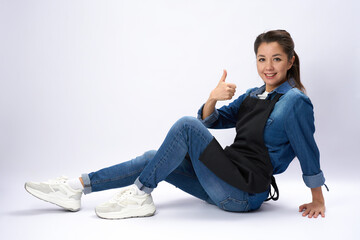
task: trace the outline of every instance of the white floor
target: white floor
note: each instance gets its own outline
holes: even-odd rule
[[[108,199],[117,190],[112,190],[83,196],[81,211],[74,213],[65,211],[54,205],[38,200],[26,192],[23,188],[21,179],[15,180],[7,187],[1,186],[1,192],[6,194],[1,196],[0,224],[1,230],[1,239],[159,239],[308,239],[323,238],[340,239],[360,239],[360,218],[358,204],[360,197],[358,184],[349,185],[348,181],[332,183],[330,192],[324,192],[326,200],[327,210],[325,218],[311,219],[303,217],[297,212],[298,206],[311,200],[309,191],[300,181],[279,178],[278,183],[281,193],[279,201],[266,203],[258,211],[250,213],[232,213],[223,211],[186,194],[166,183],[161,183],[153,194],[154,201],[157,207],[157,211],[154,217],[119,220],[105,220],[97,218],[94,212],[94,206]]]

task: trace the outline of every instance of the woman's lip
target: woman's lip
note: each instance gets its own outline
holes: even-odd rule
[[[266,76],[271,75],[276,75],[276,73],[265,73],[265,75],[268,75]]]
[[[271,79],[275,77],[277,73],[264,73],[264,74],[266,78]]]

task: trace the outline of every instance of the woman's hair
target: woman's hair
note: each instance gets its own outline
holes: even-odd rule
[[[289,61],[291,60],[293,56],[295,56],[295,60],[292,66],[287,72],[287,80],[291,78],[295,79],[295,87],[304,92],[305,92],[305,88],[301,82],[300,77],[300,65],[299,58],[294,49],[294,44],[293,40],[288,32],[284,30],[273,30],[261,34],[257,37],[254,43],[254,50],[256,55],[257,55],[258,49],[261,44],[265,42],[266,43],[277,42],[283,49],[283,50],[287,55]]]

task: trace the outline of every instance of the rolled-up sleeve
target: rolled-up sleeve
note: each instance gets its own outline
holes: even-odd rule
[[[219,113],[217,109],[215,108],[212,114],[207,117],[204,119],[202,119],[203,112],[203,108],[205,104],[204,103],[198,111],[198,113],[197,118],[208,128],[210,128],[216,121],[219,117]]]
[[[303,180],[308,187],[311,188],[315,188],[324,185],[325,181],[324,175],[322,171],[319,171],[321,172],[315,175],[312,175],[308,176],[303,174]]]
[[[325,181],[324,175],[320,168],[320,154],[316,143],[314,137],[315,128],[314,123],[314,116],[312,103],[309,98],[304,95],[300,95],[296,100],[293,106],[288,114],[285,123],[285,129],[291,145],[295,154],[299,160],[303,174],[303,182],[310,188],[315,188],[324,185]]]

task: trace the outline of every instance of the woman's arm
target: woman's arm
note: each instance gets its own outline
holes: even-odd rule
[[[214,90],[212,90],[208,99],[203,108],[202,120],[203,119],[204,119],[212,114],[214,111],[217,101],[222,100],[229,100],[234,96],[236,89],[236,85],[232,83],[226,83],[225,80],[227,75],[227,71],[225,69],[221,78],[217,86]]]
[[[210,97],[209,98],[205,104],[203,108],[203,112],[202,117],[203,120],[207,118],[209,116],[214,112],[217,101],[217,100],[214,99]]]
[[[314,138],[315,129],[313,107],[309,98],[302,94],[296,94],[296,91],[293,91],[294,95],[293,100],[293,105],[288,105],[290,106],[285,124],[285,130],[292,148],[300,163],[303,175],[303,179],[307,187],[311,188],[312,196],[312,203],[304,204],[299,207],[299,211],[303,212],[302,216],[308,216],[309,218],[316,217],[320,214],[324,217],[325,215],[325,205],[321,187],[325,183],[325,179],[323,173],[320,168],[320,156],[318,148]]]
[[[325,217],[325,205],[324,198],[323,196],[321,187],[317,187],[315,188],[311,188],[312,198],[312,202],[310,203],[304,204],[299,207],[299,212],[303,212],[302,216],[307,216],[310,218],[315,217],[313,218],[317,218],[319,214],[323,217]]]

